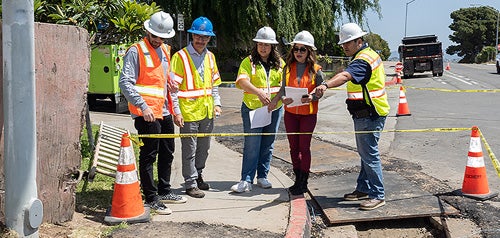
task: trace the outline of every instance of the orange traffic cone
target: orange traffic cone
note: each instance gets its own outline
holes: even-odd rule
[[[142,222],[149,222],[149,217],[150,211],[149,207],[145,207],[142,202],[142,198],[136,168],[134,151],[127,133],[122,135],[120,153],[118,162],[111,209],[107,211],[104,221],[112,225],[126,222],[130,224]]]
[[[461,195],[469,197],[480,200],[486,200],[497,196],[499,193],[491,193],[489,189],[485,165],[484,162],[480,138],[480,132],[477,126],[473,126],[472,129],[467,163],[465,171],[463,183],[461,191]]]
[[[404,91],[404,87],[402,86],[400,86],[400,98],[398,107],[398,111],[396,115],[397,116],[408,116],[412,114],[410,113],[407,101]]]
[[[450,64],[448,61],[446,68],[445,66],[445,70],[450,70],[451,68],[450,69]]]
[[[398,71],[396,75],[397,79],[396,77],[397,81],[396,80],[397,84],[402,84],[401,73],[399,72]]]

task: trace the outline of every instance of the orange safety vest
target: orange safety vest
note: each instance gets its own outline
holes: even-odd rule
[[[165,102],[165,85],[169,72],[165,75],[163,71],[162,63],[155,50],[150,44],[148,40],[146,38],[133,45],[137,48],[139,64],[139,71],[138,78],[136,81],[135,88],[144,100],[148,106],[148,107],[152,109],[155,118],[159,119],[163,119],[163,106]],[[140,116],[143,115],[141,109],[129,103],[128,106],[130,113]],[[162,44],[161,47],[169,65],[170,65],[170,46]],[[173,108],[172,101],[169,94],[167,94],[168,98],[168,108],[172,115],[173,113]]]
[[[296,63],[294,63],[289,66],[290,68],[286,70],[286,86],[301,88],[308,88],[308,93],[312,91],[316,86],[316,75],[309,75],[309,66],[306,67],[304,72],[300,81],[300,86],[298,83],[296,69]],[[318,101],[311,101],[308,105],[304,105],[292,107],[285,106],[285,111],[295,114],[304,115],[317,114],[318,110]],[[316,72],[322,68],[320,65],[316,64],[315,63],[314,68]]]

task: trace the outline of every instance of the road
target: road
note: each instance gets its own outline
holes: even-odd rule
[[[500,121],[498,103],[500,99],[500,92],[491,92],[439,91],[439,89],[452,90],[471,90],[500,89],[500,75],[496,74],[494,65],[476,65],[450,64],[450,71],[445,71],[443,77],[432,77],[432,74],[416,74],[416,78],[404,79],[403,84],[407,89],[406,95],[411,113],[410,117],[398,117],[396,126],[397,130],[414,129],[443,128],[469,128],[473,126],[478,126],[483,134],[493,153],[500,154],[500,129],[498,125]],[[456,131],[454,132],[434,132],[396,133],[389,154],[395,157],[410,160],[422,166],[423,172],[447,183],[450,187],[460,189],[462,184],[469,146],[470,136],[470,131]],[[487,171],[490,190],[500,190],[500,179],[497,175],[488,154],[483,146],[484,159]]]

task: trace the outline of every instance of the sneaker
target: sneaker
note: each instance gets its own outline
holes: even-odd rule
[[[150,207],[150,209],[154,210],[157,214],[162,215],[170,215],[172,212],[172,210],[163,204],[161,201],[157,200],[146,204]]]
[[[238,193],[247,192],[252,190],[252,184],[246,181],[240,181],[240,182],[232,186],[231,189],[234,192]]]
[[[203,178],[201,174],[200,173],[197,179],[196,178],[198,188],[202,190],[209,190],[210,186],[208,183],[204,182]]]
[[[197,198],[203,198],[205,195],[206,194],[197,187],[192,187],[194,188],[190,188],[186,189],[186,194],[192,197]]]
[[[183,197],[176,194],[171,191],[167,194],[163,195],[159,195],[159,200],[164,203],[171,203],[173,204],[186,203],[187,199],[186,197]]]
[[[367,199],[369,198],[367,194],[356,190],[351,193],[345,194],[344,195],[344,200],[351,201],[355,201]]]
[[[272,186],[272,185],[268,180],[267,178],[258,178],[257,181],[257,185],[261,187],[261,188],[265,188],[265,189],[273,187]]]
[[[385,200],[373,199],[375,198],[362,202],[360,205],[360,209],[365,210],[372,210],[382,206],[385,205]]]

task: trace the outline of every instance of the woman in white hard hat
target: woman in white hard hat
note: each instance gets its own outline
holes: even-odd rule
[[[282,87],[278,96],[274,101],[281,99],[285,107],[284,121],[287,133],[305,133],[303,134],[291,134],[287,135],[295,179],[294,185],[289,188],[289,192],[293,195],[299,195],[304,193],[308,190],[307,186],[311,161],[311,155],[310,146],[313,132],[317,122],[318,102],[319,98],[312,91],[323,82],[324,75],[320,65],[316,64],[316,57],[314,41],[314,37],[307,31],[302,31],[297,34],[291,43],[292,47],[289,51],[284,72]],[[292,94],[291,89],[306,89],[302,95],[292,96],[294,95],[287,95],[287,91]]]
[[[384,127],[386,118],[390,109],[385,88],[385,73],[383,64],[380,56],[365,43],[362,37],[367,34],[356,23],[347,23],[341,27],[339,44],[342,46],[346,55],[354,57],[344,71],[337,74],[316,88],[315,92],[320,95],[328,88],[333,87],[337,87],[347,83],[347,98],[346,102],[348,110],[352,116],[354,124],[354,131],[366,131],[371,133],[355,133],[356,144],[358,153],[361,158],[361,169],[357,181],[357,186],[353,192],[344,195],[344,200],[352,201],[365,200],[360,205],[360,209],[367,210],[372,210],[385,205],[385,193],[383,179],[382,168],[378,146],[378,142],[380,138],[380,132]]]
[[[281,102],[277,105],[273,105],[272,109],[277,108],[272,112],[270,125],[262,126],[257,126],[252,124],[250,117],[250,112],[259,109],[270,110],[268,106],[279,90],[282,77],[282,70],[284,63],[278,51],[277,46],[276,35],[273,29],[267,26],[259,29],[254,39],[255,45],[252,50],[251,55],[245,58],[240,65],[236,82],[236,87],[243,90],[243,102],[241,108],[241,112],[244,130],[245,133],[261,133],[272,134],[277,132],[282,112]],[[240,182],[231,187],[232,191],[238,193],[252,190],[252,184],[255,177],[257,177],[257,185],[263,188],[271,188],[272,185],[267,178],[270,167],[274,145],[275,135],[266,135],[264,136],[245,136],[241,176]]]

